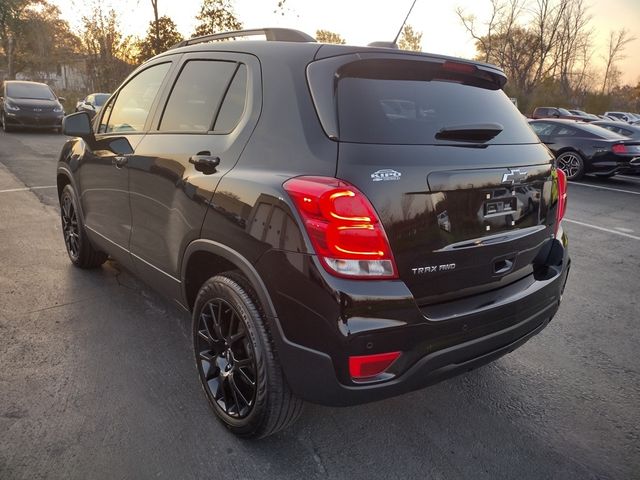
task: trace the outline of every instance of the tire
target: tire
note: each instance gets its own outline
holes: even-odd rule
[[[287,384],[258,300],[248,281],[237,272],[229,272],[213,277],[206,281],[198,293],[193,312],[193,342],[196,365],[201,383],[208,401],[219,419],[232,433],[245,438],[264,438],[292,424],[302,413],[303,401],[293,395]]]
[[[60,205],[61,219],[64,239],[67,252],[71,261],[75,266],[85,269],[95,268],[101,266],[108,258],[106,254],[93,248],[84,228],[83,220],[79,212],[76,194],[71,185],[66,185],[64,188],[60,197]]]
[[[584,174],[584,161],[581,155],[574,151],[568,151],[561,154],[557,158],[557,165],[566,175],[568,180],[579,180]]]
[[[6,124],[6,115],[3,111],[1,121],[2,119],[2,128],[5,133],[8,133],[12,131],[12,128]]]

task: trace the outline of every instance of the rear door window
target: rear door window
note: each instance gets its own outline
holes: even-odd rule
[[[436,134],[441,130],[459,126],[499,124],[503,130],[485,144],[508,144],[539,143],[537,139],[517,109],[502,90],[476,76],[443,73],[440,65],[427,62],[400,60],[364,60],[350,63],[337,72],[337,104],[340,140],[345,142],[418,145],[425,144],[451,144],[451,140],[436,140]]]
[[[207,132],[212,130],[216,113],[229,86],[237,66],[235,62],[200,60],[191,60],[185,64],[175,84],[171,93],[161,120],[159,130],[166,132]]]

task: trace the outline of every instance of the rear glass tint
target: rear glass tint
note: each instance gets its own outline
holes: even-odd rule
[[[348,142],[394,144],[451,144],[457,141],[436,139],[436,134],[442,129],[449,129],[453,127],[498,124],[504,129],[485,144],[518,144],[539,142],[520,113],[507,96],[479,71],[469,74],[443,71],[440,64],[401,60],[364,60],[349,64],[337,72],[337,103],[340,140]]]

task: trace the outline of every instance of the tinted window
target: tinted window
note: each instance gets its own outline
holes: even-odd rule
[[[212,61],[190,61],[185,64],[173,89],[164,111],[159,130],[164,131],[206,132],[211,130],[215,114],[228,87],[237,64],[232,62]]]
[[[56,97],[48,86],[40,84],[18,83],[8,83],[6,88],[7,96],[12,98],[33,99],[55,100]]]
[[[575,129],[570,127],[564,126],[559,126],[556,132],[555,131],[555,135],[560,136],[577,136],[581,134],[582,133]]]
[[[567,110],[562,108],[559,108],[558,111],[561,115],[565,116],[569,116],[573,115]]]
[[[533,122],[529,124],[537,135],[548,136],[552,133],[555,127],[554,125],[548,123],[538,122]]]
[[[97,94],[94,96],[95,104],[96,106],[100,106],[104,105],[104,104],[109,97],[109,95],[107,94]]]
[[[579,128],[581,132],[585,132],[589,134],[588,136],[595,136],[601,138],[615,140],[619,139],[623,139],[624,137],[616,133],[596,125],[586,124],[581,124]],[[584,136],[583,133],[580,134]]]
[[[120,90],[111,109],[106,128],[106,132],[123,132],[142,131],[154,100],[170,67],[170,62],[153,66],[141,72]]]
[[[340,140],[350,142],[397,144],[434,144],[451,143],[451,140],[437,140],[436,135],[441,129],[464,125],[498,123],[503,127],[503,131],[485,143],[494,144],[535,143],[539,141],[523,119],[521,114],[505,94],[481,74],[475,76],[443,72],[439,65],[426,62],[391,60],[366,60],[352,63],[338,73],[337,102]]]
[[[246,98],[247,72],[246,66],[241,64],[238,69],[228,91],[216,120],[214,131],[220,133],[229,133],[236,127],[241,117],[244,110]]]

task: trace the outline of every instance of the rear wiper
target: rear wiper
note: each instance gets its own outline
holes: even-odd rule
[[[439,140],[448,140],[468,142],[485,142],[490,140],[503,131],[504,127],[497,123],[486,123],[484,124],[479,124],[461,125],[448,127],[444,127],[436,133],[435,138]]]

